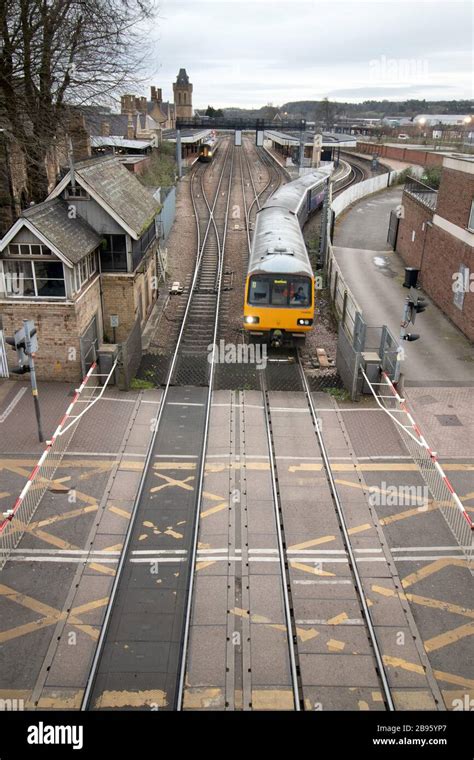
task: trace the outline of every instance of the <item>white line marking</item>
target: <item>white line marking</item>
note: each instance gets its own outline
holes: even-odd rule
[[[204,405],[203,403],[185,402],[177,402],[167,401],[166,404],[167,405],[179,406],[186,407],[190,406],[195,407],[203,407]]]
[[[298,625],[333,625],[328,620],[320,619],[311,619],[307,620],[303,619],[298,619],[294,621]],[[338,627],[342,625],[364,625],[364,621],[361,619],[346,619],[336,624]]]
[[[3,413],[0,416],[0,423],[2,423],[6,420],[9,415],[13,410],[27,390],[25,386],[24,388],[20,389],[15,396]]]

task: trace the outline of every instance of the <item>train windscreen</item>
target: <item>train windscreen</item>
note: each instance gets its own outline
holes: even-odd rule
[[[256,306],[258,305],[282,307],[307,307],[311,306],[311,280],[301,277],[293,278],[289,278],[279,275],[273,277],[257,276],[251,277],[249,289],[249,304]]]

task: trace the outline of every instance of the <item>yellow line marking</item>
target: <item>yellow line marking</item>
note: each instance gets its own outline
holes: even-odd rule
[[[187,481],[193,481],[195,476],[189,476],[184,480],[180,480],[155,472],[156,476],[166,481],[166,482],[158,486],[150,488],[150,493],[155,493],[160,491],[166,488],[176,486],[188,491],[192,491],[194,490],[193,486],[189,485]]]
[[[338,615],[330,619],[328,619],[327,624],[332,625],[337,625],[348,619],[348,617],[347,613],[343,612]]]
[[[424,642],[425,651],[429,652],[440,649],[453,643],[463,638],[474,634],[474,622],[471,622],[440,634]]]
[[[335,573],[330,572],[317,569],[316,567],[297,562],[293,561],[290,561],[290,565],[292,568],[320,576],[329,576],[334,577]]]
[[[329,651],[343,651],[346,645],[345,642],[333,639],[329,639],[327,642],[327,647]]]
[[[401,581],[403,588],[406,588],[435,573],[447,566],[467,566],[467,560],[463,558],[456,559],[442,558],[426,565],[419,570],[407,576],[403,579]]]
[[[270,689],[272,690],[265,690],[252,690],[252,708],[255,710],[269,710],[273,711],[282,710],[294,710],[294,697],[292,691]]]
[[[179,539],[183,538],[183,534],[179,533],[175,531],[171,528],[169,528],[164,531],[164,534],[168,535],[174,538]]]
[[[200,514],[201,518],[204,518],[221,511],[225,509],[229,506],[227,501],[222,502],[222,503],[201,512]]]
[[[410,593],[406,593],[381,586],[372,585],[372,591],[384,596],[391,597],[398,596],[402,600],[407,600],[412,602],[421,606],[425,606],[469,617],[474,619],[474,610],[450,603],[442,600],[438,600]]]
[[[415,508],[411,509],[401,512],[395,514],[388,517],[382,518],[379,519],[380,524],[384,526],[414,516],[422,515],[438,509],[442,505],[438,502],[434,503],[431,503],[425,507],[421,508]]]
[[[72,510],[68,512],[63,513],[38,521],[30,523],[29,528],[33,530],[49,525],[76,517],[90,512],[97,511],[98,507],[97,502],[93,505],[91,505]]]
[[[221,502],[223,501],[225,497],[207,491],[203,491],[203,497],[204,497],[211,500],[212,501],[216,501]]]
[[[155,690],[148,690],[132,692],[133,691],[104,691],[95,703],[95,707],[101,709],[110,707],[114,708],[129,707],[141,707],[145,706],[152,707],[163,707],[167,706],[166,693],[165,691],[159,689]]]
[[[383,660],[385,664],[394,667],[398,667],[411,672],[419,673],[424,675],[425,673],[423,666],[415,663],[411,663],[403,659],[384,655]],[[437,679],[440,680],[469,688],[474,688],[474,680],[466,679],[460,676],[437,670],[432,671]]]
[[[348,529],[348,533],[351,535],[366,531],[367,530],[372,530],[375,526],[368,523],[367,523]]]
[[[216,564],[216,562],[214,561],[205,561],[201,562],[197,562],[196,565],[196,571],[199,571],[203,569],[212,565]]]
[[[101,565],[97,563],[91,563],[90,565],[89,563],[89,568],[106,575],[113,576],[115,576],[116,570],[105,565]]]
[[[130,519],[131,513],[127,512],[127,511],[115,506],[111,506],[107,508],[109,511],[114,513],[126,519]]]
[[[223,693],[221,688],[188,688],[184,691],[183,704],[184,709],[206,709],[221,706],[223,702]]]
[[[369,711],[369,706],[367,702],[363,700],[359,700],[358,703],[358,707],[360,711]]]
[[[301,550],[315,546],[321,544],[327,543],[335,540],[335,536],[328,535],[317,539],[313,539],[297,544],[292,545],[287,548],[293,550]]]

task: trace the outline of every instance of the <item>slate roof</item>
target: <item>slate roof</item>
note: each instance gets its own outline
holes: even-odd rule
[[[73,264],[77,263],[100,245],[101,238],[85,221],[78,216],[71,219],[68,214],[68,209],[70,205],[60,198],[55,198],[35,205],[23,211],[21,217],[26,219],[56,248]]]
[[[125,167],[117,157],[107,157],[92,161],[86,161],[77,163],[75,168],[76,176],[84,181],[85,185],[93,190],[138,237],[150,224],[159,210],[159,204],[155,201],[151,192],[145,188],[135,176],[129,171]]]

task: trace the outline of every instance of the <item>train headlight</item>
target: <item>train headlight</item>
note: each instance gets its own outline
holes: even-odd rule
[[[259,317],[257,316],[246,316],[244,321],[248,324],[258,324],[259,322]]]
[[[301,318],[297,320],[297,324],[303,326],[311,326],[313,323],[313,319],[307,319]]]

